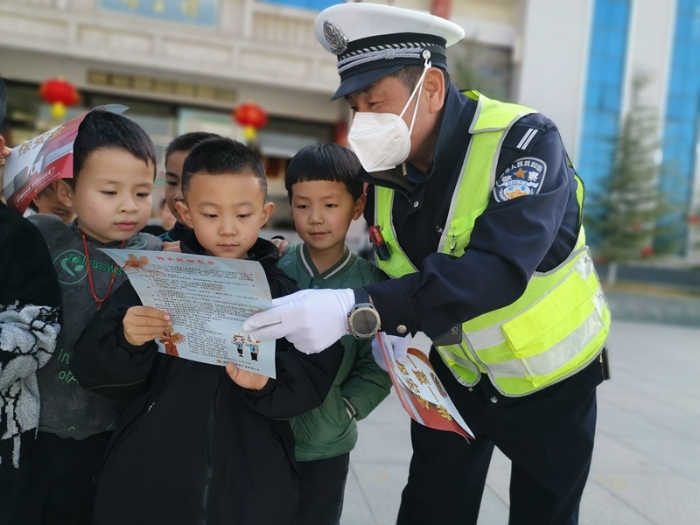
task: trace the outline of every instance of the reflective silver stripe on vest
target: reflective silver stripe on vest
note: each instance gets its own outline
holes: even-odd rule
[[[524,376],[545,376],[555,371],[577,356],[582,348],[586,348],[598,334],[603,327],[603,322],[596,308],[579,327],[563,340],[544,352],[532,357],[497,363],[489,363],[488,368],[490,373],[495,377],[515,377],[520,378]]]
[[[448,368],[456,380],[464,386],[472,386],[479,382],[481,376],[481,372],[473,362],[454,353],[446,347],[436,347],[444,362],[451,361],[462,367],[471,371],[475,374],[475,380],[473,383],[469,383],[459,376],[456,371],[450,365]]]
[[[511,319],[504,319],[502,322],[477,331],[464,333],[470,348],[474,350],[482,350],[490,348],[506,343],[506,339],[503,333],[502,326]],[[565,281],[574,271],[578,273],[586,281],[594,270],[592,258],[589,253],[585,253],[567,274],[562,278],[561,282]],[[548,275],[567,265],[574,259],[580,256],[582,252],[588,252],[588,248],[582,248],[574,252],[562,263],[555,269],[545,274],[535,274],[535,278],[539,275]],[[601,317],[605,300],[601,290],[595,295],[596,307]],[[530,307],[545,299],[550,294],[546,294]],[[550,293],[557,287],[550,288]],[[489,364],[488,366],[489,370],[493,366]]]
[[[467,163],[470,156],[474,141],[470,140],[466,154],[464,158],[459,177],[455,187],[456,188],[452,195],[450,207],[448,211],[448,215],[439,242],[437,250],[438,253],[443,253],[445,252],[444,248],[449,236],[450,226],[453,220],[456,209],[456,205],[459,195],[459,190],[462,184],[463,179],[465,175]]]

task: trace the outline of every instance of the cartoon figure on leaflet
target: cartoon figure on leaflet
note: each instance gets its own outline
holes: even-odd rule
[[[249,335],[248,339],[248,343],[247,345],[253,361],[257,361],[258,357],[260,341],[258,340],[252,339]]]
[[[243,351],[246,340],[245,335],[235,332],[232,339],[232,344],[236,347],[239,357],[243,357]]]
[[[172,327],[169,327],[165,333],[158,340],[164,345],[165,349],[165,353],[172,356],[179,357],[179,354],[177,350],[177,344],[185,341],[185,336],[179,333],[173,333]]]

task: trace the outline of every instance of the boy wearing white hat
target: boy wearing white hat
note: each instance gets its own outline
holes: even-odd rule
[[[260,339],[286,337],[304,352],[319,352],[348,331],[358,337],[371,337],[379,329],[395,337],[421,330],[433,340],[430,360],[455,405],[477,436],[471,443],[412,422],[413,459],[398,519],[398,524],[476,524],[486,467],[494,444],[512,460],[510,525],[552,524],[575,525],[592,455],[596,416],[596,387],[605,378],[601,361],[610,323],[610,313],[593,266],[581,222],[584,191],[553,122],[530,108],[494,101],[476,92],[460,93],[447,76],[445,50],[464,36],[459,26],[427,14],[380,5],[351,3],[333,6],[319,14],[315,30],[320,43],[337,57],[341,82],[334,98],[345,97],[355,115],[348,138],[364,169],[359,176],[370,185],[365,216],[381,232],[375,239],[379,267],[394,279],[353,290],[309,290],[277,300],[273,309],[252,316],[245,325]]]

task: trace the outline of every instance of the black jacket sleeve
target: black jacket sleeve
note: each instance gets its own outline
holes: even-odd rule
[[[124,338],[122,322],[128,308],[142,304],[129,281],[125,281],[103,305],[86,327],[74,347],[74,356],[71,362],[71,368],[82,387],[109,397],[120,399],[138,394],[146,389],[148,377],[158,352],[156,342],[150,342],[140,347],[133,346]]]
[[[264,389],[259,391],[241,390],[247,404],[256,411],[272,419],[287,419],[296,417],[321,405],[330,391],[342,361],[344,349],[340,342],[335,343],[325,351],[311,355],[303,354],[287,341],[283,339],[277,341],[276,363],[277,367],[277,379],[270,379]]]
[[[240,389],[245,401],[254,410],[272,419],[287,419],[298,416],[321,405],[330,391],[344,356],[344,348],[339,340],[327,349],[317,354],[308,355],[299,351],[285,339],[277,340],[276,354],[277,378],[269,380],[266,386],[260,391]],[[285,275],[282,279],[273,278],[269,279],[272,294],[275,298],[292,293],[298,289]]]

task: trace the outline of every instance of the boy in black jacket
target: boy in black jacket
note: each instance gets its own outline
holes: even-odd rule
[[[121,397],[135,390],[141,394],[121,417],[108,448],[95,506],[96,525],[167,523],[171,525],[218,524],[255,525],[295,523],[298,492],[293,436],[287,419],[319,406],[331,387],[343,357],[343,348],[338,342],[330,349],[313,357],[300,353],[286,340],[277,341],[277,380],[243,371],[229,363],[226,369],[161,354],[153,341],[170,325],[168,314],[142,305],[128,281],[114,294],[88,326],[77,344],[73,369],[81,384],[105,395]],[[297,291],[292,281],[276,267],[278,251],[270,242],[257,238],[274,207],[265,201],[267,185],[262,165],[250,149],[237,142],[219,137],[198,144],[186,159],[183,172],[184,202],[177,202],[180,215],[192,230],[181,241],[182,252],[259,261],[265,270],[273,298]]]

